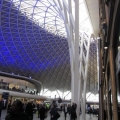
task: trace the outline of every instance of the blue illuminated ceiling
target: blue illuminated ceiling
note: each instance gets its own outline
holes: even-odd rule
[[[0,71],[17,75],[28,77],[41,81],[44,86],[52,90],[57,89],[55,88],[62,90],[60,89],[70,90],[71,83],[70,64],[69,56],[68,43],[66,37],[66,32],[62,32],[64,24],[61,24],[61,29],[60,26],[54,28],[49,26],[50,21],[55,22],[55,26],[57,26],[57,22],[61,22],[62,20],[61,19],[56,12],[53,16],[55,16],[55,20],[53,20],[48,17],[48,19],[44,18],[42,19],[47,21],[44,25],[40,20],[43,20],[39,17],[37,21],[35,17],[33,17],[33,13],[35,16],[35,8],[38,8],[37,4],[39,0],[34,1],[36,6],[34,6],[34,10],[32,11],[32,17],[30,17],[31,13],[25,12],[26,11],[30,11],[28,10],[22,9],[25,4],[22,4],[23,1],[24,3],[29,0],[0,0]],[[39,9],[43,9],[41,14],[45,13],[48,8],[45,4],[46,3],[41,1],[41,2],[45,9],[44,10],[42,5]],[[57,11],[55,5],[50,4],[49,8],[54,10],[53,12]],[[48,4],[48,0],[46,0],[47,5]]]
[[[47,88],[51,90],[56,90],[56,89],[64,91],[71,89],[71,82],[70,63],[69,52],[67,38],[64,24],[62,16],[59,12],[59,8],[54,2],[54,0],[0,0],[0,71],[21,76],[24,76],[30,78],[35,79],[39,81],[43,84],[44,88]],[[87,91],[92,91],[97,90],[97,54],[96,41],[91,41],[88,69],[88,84]],[[84,15],[83,12],[79,13]],[[84,24],[88,26],[85,22]],[[83,47],[84,53],[85,51]]]

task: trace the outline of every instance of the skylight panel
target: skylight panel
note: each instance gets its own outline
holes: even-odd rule
[[[65,28],[64,21],[60,12],[60,7],[58,2],[60,2],[57,0],[13,0],[14,5],[23,13],[30,19],[32,20],[39,25],[43,25],[40,27],[42,27],[48,30],[49,32],[50,25],[55,26],[56,30],[54,31],[58,31],[58,34],[62,32],[66,37],[66,32]],[[78,5],[80,5],[79,14],[80,20],[79,18],[80,22],[80,29],[91,29],[90,23],[89,21],[87,12],[85,7],[84,2],[83,0],[80,0],[80,4]],[[75,20],[75,5],[74,0],[71,0],[72,10],[73,17]],[[60,0],[61,4],[62,6],[63,4],[63,0]],[[69,4],[67,0],[66,1],[67,6]],[[62,27],[62,29],[58,30],[60,27],[61,25]],[[68,18],[69,16],[67,12]],[[19,6],[18,4],[19,2]],[[69,20],[68,22],[70,22]]]

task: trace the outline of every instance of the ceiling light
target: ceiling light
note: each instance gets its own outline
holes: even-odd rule
[[[101,37],[97,37],[97,40],[101,39],[99,38]]]
[[[120,42],[119,40],[118,46],[118,50],[120,50]]]
[[[107,45],[105,48],[104,46],[104,49],[108,49]]]
[[[108,42],[105,42],[104,45],[104,49],[108,49]]]
[[[102,72],[105,73],[105,69],[103,67]]]

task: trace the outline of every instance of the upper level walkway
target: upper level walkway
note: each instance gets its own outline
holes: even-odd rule
[[[39,99],[44,100],[48,99],[48,97],[35,95],[34,94],[30,94],[24,93],[13,91],[8,90],[0,89],[0,94],[3,94],[3,92],[8,92],[9,94],[9,96],[20,97],[30,98],[33,99]]]
[[[98,117],[96,116],[86,114],[86,120],[98,120]],[[7,113],[6,114],[6,110],[3,110],[2,113],[1,120],[5,120],[5,117]],[[59,112],[61,116],[58,120],[65,120],[64,116],[64,113],[63,112]],[[41,119],[37,117],[37,114],[34,114],[34,116],[33,120],[39,120]],[[48,117],[44,120],[50,120],[50,115],[48,111]],[[70,120],[70,117],[67,113],[67,119],[66,120]],[[82,118],[80,119],[82,120]]]

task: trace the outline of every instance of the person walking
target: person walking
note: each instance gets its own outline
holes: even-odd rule
[[[8,114],[10,111],[11,106],[12,108],[11,102],[11,100],[8,105],[7,112]]]
[[[60,116],[58,112],[57,111],[56,105],[53,104],[53,106],[50,112],[51,116],[51,119],[49,120],[57,120]]]
[[[71,105],[68,105],[67,110],[70,116],[71,112]]]
[[[40,105],[41,104],[37,103],[37,107],[38,117],[39,118],[40,114],[39,116]]]
[[[1,120],[1,115],[3,107],[3,101],[1,97],[0,102],[0,118]]]
[[[27,102],[29,103],[27,104],[25,112],[27,113],[30,119],[31,120],[33,120],[33,107],[31,102]]]
[[[64,104],[64,112],[65,120],[66,120],[67,112],[68,112],[67,109],[67,104]]]
[[[76,111],[77,105],[73,103],[71,110],[71,120],[76,120],[77,116]]]
[[[46,113],[44,105],[41,105],[39,112],[40,116],[40,120],[44,120],[45,118],[45,111]]]
[[[25,113],[24,114],[23,106],[22,102],[18,100],[16,101],[15,101],[11,107],[9,112],[5,118],[5,120],[30,120],[28,115]]]

